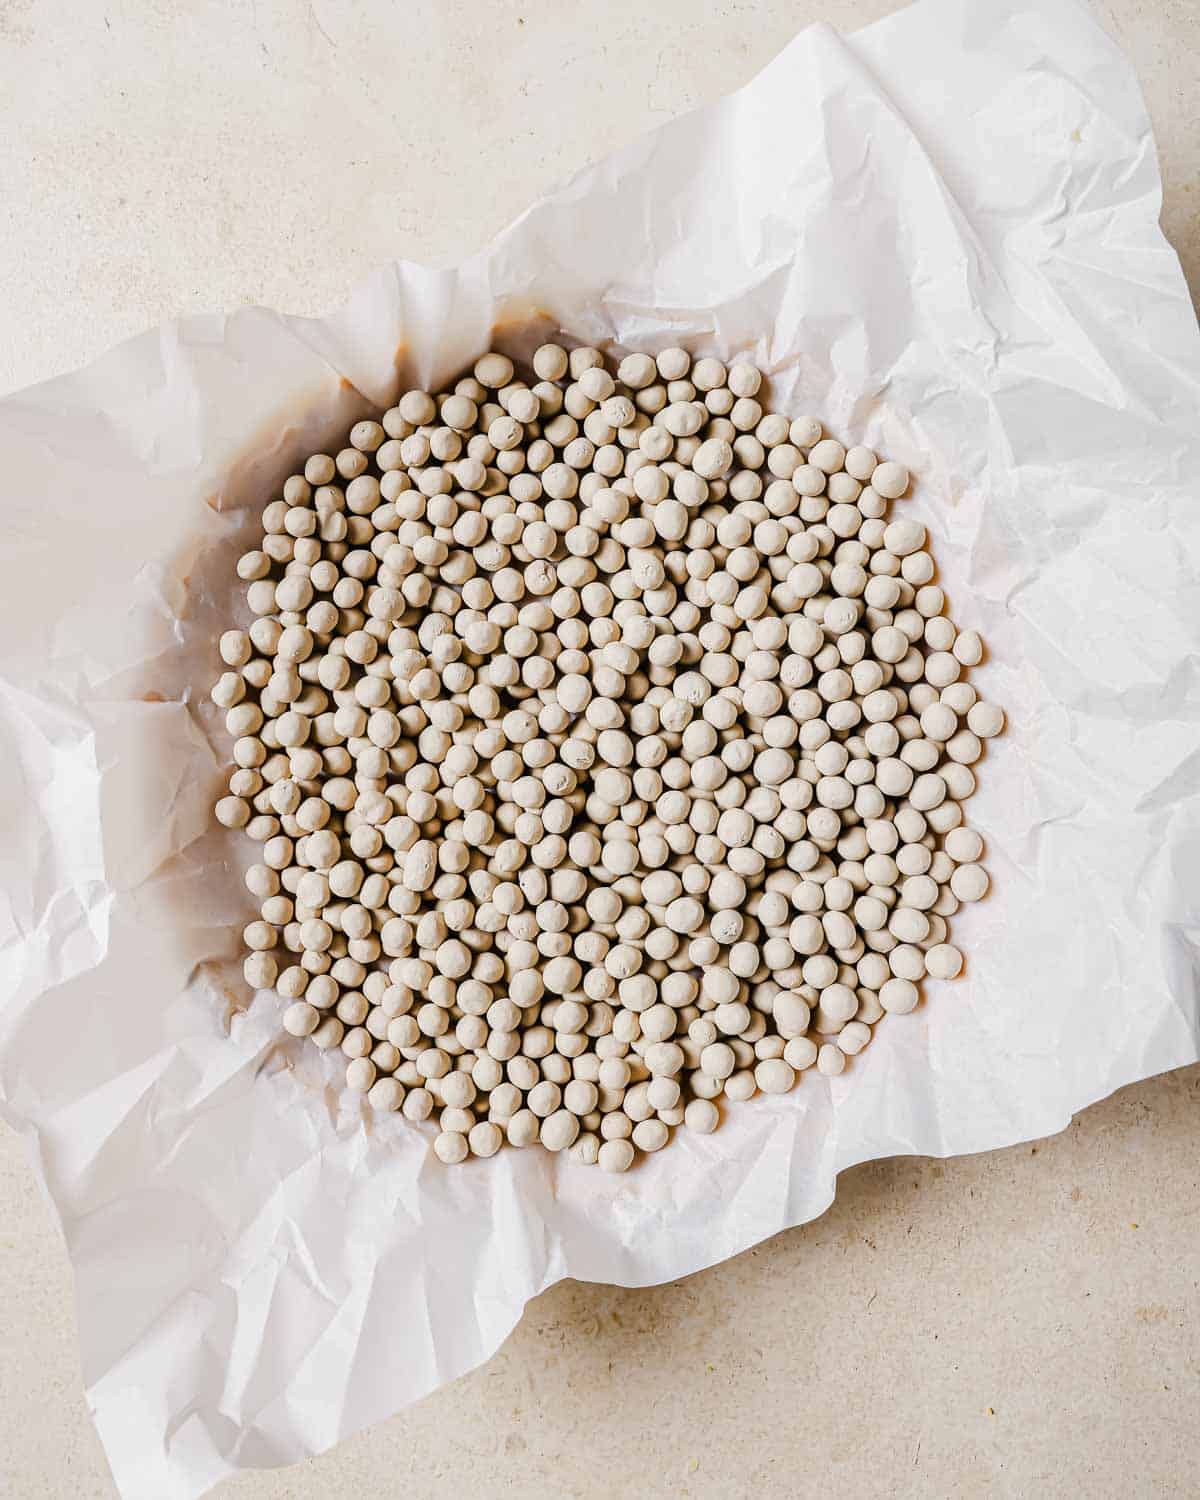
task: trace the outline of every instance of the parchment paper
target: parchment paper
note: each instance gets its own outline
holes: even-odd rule
[[[973,1152],[1047,1134],[1115,1087],[1198,1057],[1200,339],[1177,261],[1158,230],[1159,182],[1148,121],[1130,67],[1075,0],[931,0],[848,39],[812,27],[745,90],[638,141],[547,197],[458,270],[389,265],[327,320],[253,311],[184,320],[122,346],[90,368],[0,402],[3,487],[0,716],[4,771],[0,953],[0,1098],[37,1156],[76,1268],[85,1384],[119,1488],[127,1500],[192,1500],[234,1468],[282,1464],[323,1449],[488,1358],[537,1292],[565,1275],[635,1285],[677,1278],[823,1212],[844,1167],[885,1154]],[[969,968],[908,1018],[889,1018],[845,1075],[733,1109],[715,1137],[688,1137],[620,1179],[530,1149],[448,1171],[428,1159],[429,1134],[400,1120],[372,1121],[276,1034],[277,1001],[248,1003],[236,962],[247,899],[238,876],[241,841],[209,824],[225,751],[201,702],[213,678],[237,543],[291,462],[409,381],[436,386],[499,336],[529,339],[531,322],[627,351],[674,343],[763,362],[779,409],[817,411],[834,431],[910,464],[920,481],[910,512],[927,523],[956,620],[983,633],[992,654],[974,680],[1009,711],[1009,733],[988,752],[969,815],[987,839],[994,894],[953,922]]]

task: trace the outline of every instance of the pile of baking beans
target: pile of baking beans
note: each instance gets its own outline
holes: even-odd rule
[[[527,379],[495,351],[443,394],[409,391],[378,421],[359,421],[340,453],[313,455],[264,509],[262,545],[238,560],[252,623],[220,636],[224,670],[211,695],[225,713],[235,766],[215,815],[262,846],[245,879],[261,911],[245,930],[245,980],[282,997],[285,1030],[346,1058],[345,1082],[378,1109],[437,1124],[434,1152],[446,1164],[534,1143],[615,1172],[667,1144],[675,1127],[711,1133],[725,1104],[789,1091],[807,1069],[834,1077],[866,1046],[883,1014],[912,1012],[924,978],[955,979],[964,959],[947,938],[955,911],[987,893],[981,838],[963,820],[985,742],[1005,720],[965,679],[984,654],[980,637],[951,623],[922,524],[897,514],[911,481],[904,467],[825,434],[819,420],[767,412],[758,369],[672,349],[628,355],[611,371],[599,350],[542,345]]]

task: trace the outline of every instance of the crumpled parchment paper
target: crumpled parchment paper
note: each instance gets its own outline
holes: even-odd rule
[[[76,1266],[84,1378],[100,1433],[125,1500],[191,1500],[235,1468],[283,1464],[327,1447],[488,1358],[537,1292],[563,1276],[639,1285],[680,1277],[824,1211],[843,1168],[891,1153],[968,1153],[1047,1134],[1118,1085],[1197,1059],[1200,866],[1200,338],[1177,261],[1157,227],[1160,186],[1149,126],[1132,70],[1077,0],[930,0],[850,38],[809,28],[748,88],[640,140],[554,192],[456,271],[392,264],[327,320],[257,311],[188,319],[123,345],[88,369],[0,402],[3,473],[0,723],[5,768],[0,929],[0,1099],[36,1155]],[[209,821],[226,749],[203,702],[218,666],[212,642],[235,608],[232,561],[266,497],[296,459],[409,381],[436,386],[487,347],[496,325],[502,345],[559,328],[612,348],[745,352],[768,368],[778,409],[817,411],[833,431],[908,463],[920,479],[908,511],[927,523],[956,621],[982,631],[991,655],[974,680],[1009,712],[1009,733],[989,750],[969,816],[986,837],[993,895],[953,922],[969,968],[908,1018],[889,1018],[845,1075],[732,1109],[715,1137],[688,1136],[618,1180],[531,1149],[448,1171],[429,1159],[427,1132],[361,1114],[299,1046],[278,1041],[275,1000],[249,1001],[237,966],[247,850]]]

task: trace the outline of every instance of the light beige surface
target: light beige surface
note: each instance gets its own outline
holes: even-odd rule
[[[926,1497],[1193,1496],[1200,1470],[1200,1068],[1140,1085],[1091,1110],[1054,1141],[951,1162],[892,1161],[845,1175],[836,1205],[823,1219],[680,1284],[636,1293],[567,1283],[543,1295],[491,1364],[311,1465],[227,1483],[219,1500],[332,1500],[369,1493],[412,1500],[546,1500]],[[445,263],[475,247],[552,181],[660,121],[745,80],[812,18],[852,28],[895,8],[885,0],[608,0],[602,5],[575,0],[250,0],[119,0],[75,6],[0,0],[0,328],[0,389],[13,389],[88,360],[119,339],[178,313],[257,301],[299,312],[324,311],[369,269],[396,254]],[[0,1135],[0,1487],[3,1500],[112,1500],[113,1490],[81,1396],[67,1260],[15,1134]],[[1101,15],[1136,63],[1158,131],[1165,181],[1164,225],[1200,287],[1200,145],[1192,116],[1200,75],[1200,7],[1195,0],[1103,0]]]

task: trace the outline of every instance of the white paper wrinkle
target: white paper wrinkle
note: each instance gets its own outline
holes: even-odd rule
[[[1131,68],[1077,0],[928,0],[850,38],[812,27],[740,93],[665,126],[563,184],[459,267],[386,266],[323,320],[253,309],[184,320],[132,341],[85,370],[0,402],[6,460],[0,742],[9,774],[0,815],[0,1110],[26,1133],[76,1265],[84,1380],[124,1500],[195,1500],[229,1472],[315,1454],[489,1358],[539,1291],[565,1275],[634,1286],[683,1277],[825,1210],[846,1167],[890,1154],[981,1151],[1049,1133],[1114,1088],[1200,1055],[1200,525],[1200,337],[1178,264],[1156,223],[1161,190],[1149,126]],[[219,670],[215,637],[245,612],[232,565],[285,474],[407,383],[438,387],[494,340],[521,356],[558,329],[618,352],[677,344],[765,365],[774,403],[910,465],[919,482],[904,508],[927,526],[955,621],[984,635],[990,654],[971,680],[1009,713],[1009,733],[988,748],[968,815],[987,840],[993,894],[952,922],[968,967],[907,1018],[889,1018],[839,1079],[809,1074],[792,1094],[735,1107],[712,1138],[678,1132],[672,1146],[620,1179],[530,1150],[446,1170],[429,1155],[430,1130],[371,1115],[337,1088],[336,1066],[279,1030],[277,998],[247,995],[238,964],[249,846],[211,823],[229,745],[206,693]]]

